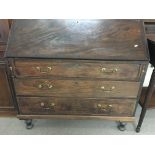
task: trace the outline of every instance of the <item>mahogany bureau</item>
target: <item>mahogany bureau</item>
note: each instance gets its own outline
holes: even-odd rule
[[[27,129],[32,127],[32,119],[44,119],[48,118],[63,119],[106,119],[120,122],[118,126],[120,130],[124,130],[126,125],[122,122],[130,122],[134,121],[135,112],[141,91],[144,78],[148,64],[149,58],[144,37],[143,22],[140,20],[54,20],[14,20],[12,26],[7,49],[6,56],[9,76],[11,76],[18,113],[17,118],[26,120]]]

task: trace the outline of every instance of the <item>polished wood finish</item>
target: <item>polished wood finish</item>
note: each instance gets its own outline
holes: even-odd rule
[[[111,81],[81,80],[73,80],[69,79],[61,80],[41,79],[15,79],[15,87],[17,95],[29,95],[46,96],[73,97],[101,97],[99,98],[108,97],[118,97],[126,98],[124,97],[132,98],[136,98],[137,96],[140,84],[139,82],[131,82]]]
[[[123,62],[119,62],[117,63],[112,61],[108,62],[100,61],[77,60],[39,60],[33,59],[35,60],[17,60],[15,61],[14,70],[14,75],[17,77],[40,77],[46,76],[59,78],[57,77],[71,77],[76,78],[80,77],[93,78],[102,78],[107,79],[122,80],[139,81],[141,74],[141,70],[143,66],[143,65],[139,64]]]
[[[6,56],[10,57],[47,58],[58,58],[87,59],[118,60],[148,60],[148,55],[144,43],[143,31],[142,22],[139,20],[53,20],[33,20],[26,21],[28,20],[15,20],[12,27],[11,34],[7,51]]]
[[[95,99],[91,98],[87,99],[86,98],[82,99],[76,98],[67,98],[43,97],[18,97],[18,102],[21,113],[22,114],[44,114],[48,115],[49,114],[59,114],[82,115],[100,115],[119,116],[132,116],[135,108],[136,100],[134,99]]]

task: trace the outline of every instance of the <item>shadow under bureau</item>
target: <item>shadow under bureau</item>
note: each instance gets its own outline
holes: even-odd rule
[[[8,76],[10,76],[12,85],[14,92],[15,103],[18,113],[17,118],[26,120],[27,128],[32,128],[32,119],[50,118],[61,119],[106,119],[120,122],[118,128],[123,131],[126,128],[124,122],[130,122],[134,121],[135,112],[141,91],[144,78],[148,64],[149,58],[145,44],[143,25],[142,20],[58,20],[14,20],[12,25],[7,50],[5,56],[7,61],[8,71]]]

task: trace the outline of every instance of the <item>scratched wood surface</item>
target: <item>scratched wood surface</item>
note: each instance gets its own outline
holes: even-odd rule
[[[41,79],[15,79],[15,87],[17,95],[26,95],[35,96],[33,95],[42,96],[56,96],[63,97],[61,96],[68,97],[98,97],[102,98],[107,97],[113,97],[120,98],[118,97],[125,98],[136,98],[139,90],[140,83],[138,82],[130,82],[124,81],[126,82],[118,81],[113,81],[93,80],[78,80],[80,79],[72,80],[68,79],[63,80]]]
[[[8,57],[24,57],[47,58],[62,58],[85,59],[96,59],[129,60],[147,60],[148,58],[145,48],[143,33],[142,22],[139,20],[55,20],[36,20],[32,19],[23,20],[19,19],[13,21],[13,25],[6,55]]]
[[[136,102],[136,99],[100,99],[72,98],[67,98],[43,97],[18,97],[17,99],[21,114],[65,114],[72,115],[70,114],[89,115],[96,115],[123,116],[132,116],[133,114]]]
[[[101,78],[111,80],[124,80],[135,81],[139,81],[139,80],[141,76],[140,72],[143,65],[139,64],[123,62],[119,61],[117,63],[112,61],[107,63],[108,62],[102,61],[97,61],[76,60],[36,60],[34,59],[26,60],[20,59],[22,60],[16,60],[14,66],[14,75],[17,77],[53,77],[57,78],[64,77],[68,77],[81,78],[79,77],[88,78]]]

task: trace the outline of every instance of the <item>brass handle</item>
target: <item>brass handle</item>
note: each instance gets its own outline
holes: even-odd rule
[[[43,109],[48,110],[51,108],[47,107],[46,107],[44,102],[41,102],[40,105]]]
[[[49,103],[50,107],[55,107],[55,103],[50,103],[50,105]]]
[[[110,87],[112,88],[106,89],[105,86],[101,86],[101,88],[103,91],[108,93],[113,91],[115,88],[115,86]]]
[[[111,69],[105,68],[103,68],[101,69],[103,73],[115,73],[119,70],[117,68]]]
[[[53,86],[49,81],[46,81],[42,83],[39,83],[37,86],[39,89],[46,88],[50,89],[54,87]]]
[[[41,107],[44,107],[46,105],[44,104],[46,103],[42,102],[40,103]]]
[[[41,102],[40,105],[43,109],[48,110],[55,107],[55,103],[51,103],[47,104],[50,106],[46,106],[44,102]]]
[[[45,67],[41,67],[37,66],[36,68],[35,66],[36,70],[37,70],[41,73],[47,73],[51,72],[52,68],[51,66]]]
[[[110,112],[112,109],[112,105],[110,104],[111,105],[107,105],[97,104],[97,108],[100,110],[107,112],[108,110]]]

